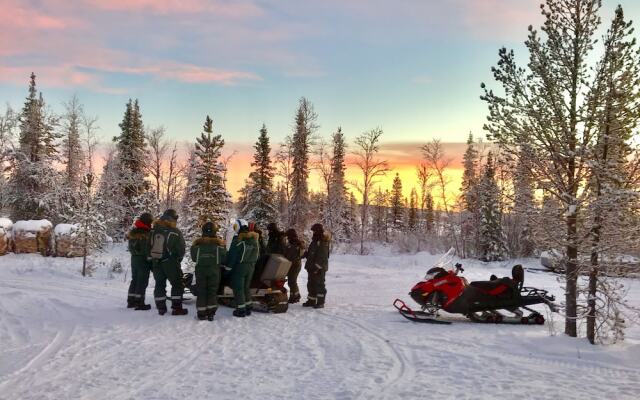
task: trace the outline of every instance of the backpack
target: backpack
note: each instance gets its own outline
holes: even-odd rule
[[[169,255],[166,246],[167,239],[167,235],[163,232],[154,231],[151,238],[151,243],[150,256],[152,260],[162,260],[168,258]]]

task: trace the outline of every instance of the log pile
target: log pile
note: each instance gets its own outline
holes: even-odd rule
[[[55,237],[55,254],[59,257],[78,257],[82,255],[82,244],[78,236],[78,225],[72,224],[57,224],[54,231]]]
[[[31,220],[29,221],[17,221],[13,226],[13,235],[14,249],[15,253],[39,253],[45,257],[51,254],[52,233],[53,227],[51,223],[47,220]]]
[[[4,255],[11,250],[12,236],[12,221],[6,218],[0,218],[0,255]]]

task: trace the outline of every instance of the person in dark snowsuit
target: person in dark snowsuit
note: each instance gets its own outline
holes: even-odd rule
[[[151,232],[150,255],[152,261],[154,278],[156,282],[154,293],[156,306],[160,315],[164,315],[167,311],[166,300],[166,281],[169,280],[171,287],[171,291],[172,315],[184,315],[188,313],[188,310],[182,307],[182,299],[184,291],[184,285],[182,277],[181,262],[185,254],[185,241],[181,232],[176,226],[178,217],[177,212],[171,208],[165,211],[160,219],[155,221]]]
[[[232,314],[237,317],[244,317],[251,314],[251,310],[252,298],[250,292],[250,284],[254,269],[255,264],[259,256],[258,234],[255,232],[250,232],[245,220],[240,225],[238,234],[233,240],[228,252],[226,265],[231,268],[231,286],[234,293],[236,308]]]
[[[145,303],[145,296],[151,270],[151,263],[149,259],[149,246],[151,226],[153,222],[153,216],[149,213],[143,213],[134,223],[134,227],[127,233],[128,249],[131,255],[131,280],[128,292],[127,307],[137,310],[148,310],[152,307]]]
[[[308,300],[302,305],[305,307],[324,308],[326,296],[325,276],[328,269],[328,264],[330,249],[330,234],[324,231],[322,224],[316,223],[311,228],[313,233],[312,240],[303,258],[306,258],[305,267],[308,273],[308,280],[307,284],[308,294]]]
[[[284,242],[285,236],[283,232],[279,230],[276,223],[272,222],[267,225],[268,239],[266,249],[266,254],[284,254],[285,240]]]
[[[288,229],[286,232],[287,241],[284,247],[284,257],[291,262],[291,267],[287,275],[287,279],[289,287],[290,296],[288,302],[291,303],[295,303],[299,302],[301,298],[297,281],[297,279],[301,269],[301,257],[304,252],[304,243],[299,239],[295,229]]]
[[[221,265],[225,259],[227,251],[224,241],[216,236],[218,228],[213,222],[206,222],[202,228],[202,236],[194,241],[190,250],[191,258],[196,264],[195,268],[197,300],[196,305],[198,319],[213,321],[216,312],[218,307],[217,294],[219,288],[221,276]]]

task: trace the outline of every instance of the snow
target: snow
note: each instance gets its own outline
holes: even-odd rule
[[[73,234],[79,229],[79,225],[77,224],[66,224],[62,223],[57,225],[56,224],[54,231],[56,236],[66,236],[72,234]]]
[[[43,219],[44,220],[31,220],[17,221],[13,226],[13,230],[14,234],[20,232],[37,232],[46,229],[51,229],[53,226],[51,222],[47,220]]]
[[[178,317],[125,309],[129,272],[113,275],[107,267],[114,258],[128,263],[124,245],[115,245],[98,259],[98,269],[91,278],[80,277],[81,259],[44,258],[34,254],[8,254],[0,259],[0,399],[92,399],[279,398],[330,399],[496,398],[579,399],[595,398],[636,399],[640,389],[640,327],[630,327],[625,343],[609,346],[590,346],[586,340],[563,337],[561,316],[545,326],[475,324],[457,316],[448,316],[456,321],[448,326],[419,324],[404,320],[390,305],[397,296],[409,302],[408,291],[439,258],[428,254],[400,255],[386,251],[365,256],[333,254],[327,279],[327,307],[322,310],[304,309],[297,303],[284,315],[255,314],[245,319],[233,318],[229,308],[221,308],[213,323],[194,320],[194,301],[188,301],[189,315]],[[515,262],[539,269],[537,258],[489,263],[462,261],[468,280],[486,279],[491,274],[506,276]],[[526,285],[547,289],[560,297],[561,289],[555,275],[537,271],[526,272]],[[640,305],[640,282],[629,280],[631,304]],[[303,272],[299,282],[304,291],[306,276]],[[151,300],[152,290],[148,288],[147,301]]]
[[[0,228],[5,229],[3,230],[8,231],[12,229],[13,223],[9,218],[0,217]]]

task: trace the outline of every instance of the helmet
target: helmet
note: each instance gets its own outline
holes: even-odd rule
[[[206,222],[202,227],[202,232],[203,236],[213,237],[217,234],[218,227],[215,223],[211,222]]]
[[[315,223],[317,224],[312,225],[311,230],[312,232],[317,233],[323,233],[324,231],[323,225],[319,223]]]
[[[178,219],[178,215],[175,209],[168,209],[166,210],[165,210],[162,216],[162,219],[167,220],[167,219],[171,219],[177,221]]]
[[[151,213],[145,212],[140,215],[138,219],[142,222],[147,225],[151,225],[153,222],[153,217]]]
[[[274,232],[278,231],[278,227],[276,223],[274,222],[272,222],[266,225],[268,226],[266,227],[269,232]]]

